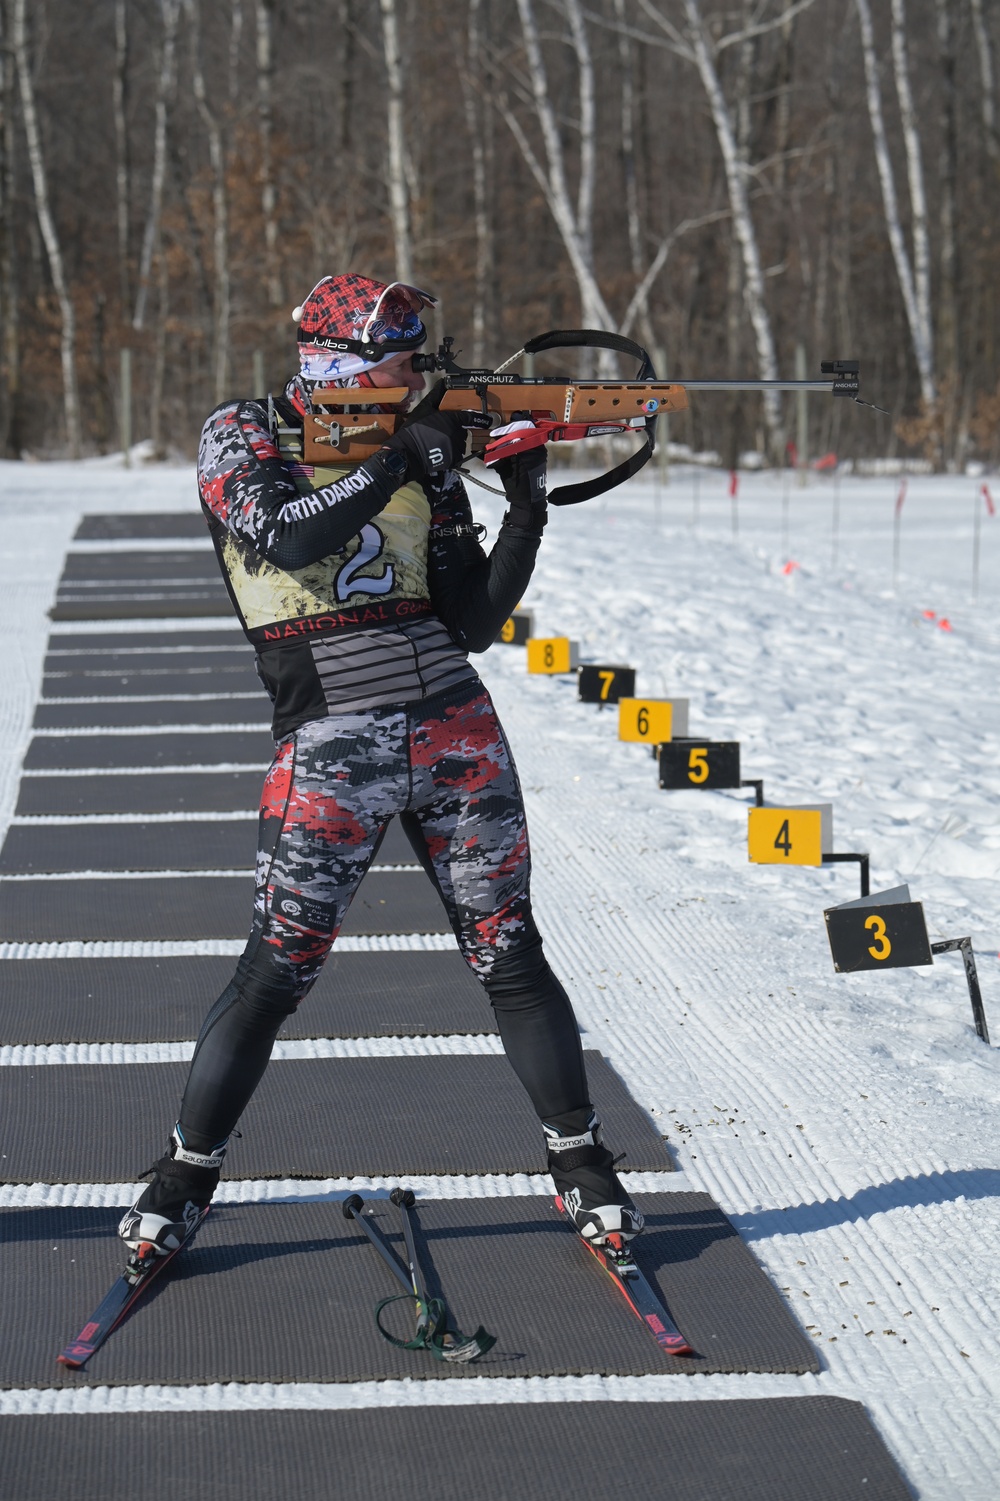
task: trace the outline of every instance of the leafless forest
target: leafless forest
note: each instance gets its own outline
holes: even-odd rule
[[[88,454],[121,446],[121,372],[130,366],[134,437],[151,437],[158,452],[192,452],[204,414],[222,398],[274,388],[295,365],[291,309],[324,272],[347,269],[414,280],[442,297],[432,334],[451,333],[470,364],[502,361],[533,332],[585,324],[636,336],[670,376],[790,377],[831,357],[859,357],[864,390],[889,416],[825,398],[810,402],[810,453],[925,455],[941,467],[1000,460],[1000,148],[996,95],[1000,16],[996,0],[0,0],[0,449],[6,456]],[[672,425],[674,439],[719,450],[728,462],[747,448],[784,460],[792,409],[751,396],[705,398]]]

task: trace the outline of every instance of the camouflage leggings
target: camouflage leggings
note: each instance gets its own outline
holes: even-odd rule
[[[316,978],[377,847],[382,830],[393,815],[403,813],[425,848],[429,868],[467,961],[482,979],[489,975],[497,954],[514,947],[527,930],[529,859],[524,811],[516,771],[491,701],[479,682],[411,706],[337,715],[304,725],[278,749],[262,794],[254,925],[271,954],[273,966],[300,998]]]
[[[262,1076],[280,1025],[315,982],[390,817],[400,813],[424,854],[466,960],[486,987],[509,1059],[542,1118],[578,1130],[590,1106],[577,1025],[564,989],[547,964],[530,910],[528,841],[520,786],[505,738],[488,695],[478,679],[431,700],[311,721],[278,747],[262,797],[253,930],[233,980],[213,1006],[199,1036],[178,1124],[189,1147],[206,1153],[228,1136]]]

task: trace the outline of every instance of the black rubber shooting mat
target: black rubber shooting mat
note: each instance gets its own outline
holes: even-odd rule
[[[237,821],[160,823],[13,826],[9,829],[0,854],[0,874],[67,872],[87,870],[253,870],[256,853],[257,821],[255,817]]]
[[[33,724],[37,729],[96,729],[104,727],[135,727],[167,725],[196,725],[259,724],[264,728],[271,723],[272,707],[263,689],[258,685],[259,692],[233,698],[221,697],[208,693],[202,698],[174,699],[156,698],[146,702],[122,699],[99,702],[78,702],[66,704],[41,702],[36,707]]]
[[[132,1043],[191,1040],[197,1036],[207,1011],[231,979],[237,960],[230,956],[67,960],[14,960],[0,962],[0,1045],[115,1042]],[[496,1033],[495,1015],[482,989],[457,951],[340,952],[335,949],[307,998],[281,1028],[281,1038],[431,1035]]]
[[[350,1381],[395,1378],[440,1379],[487,1376],[741,1372],[801,1373],[820,1369],[816,1350],[722,1212],[707,1193],[638,1195],[647,1223],[636,1257],[697,1353],[684,1358],[665,1355],[546,1195],[418,1201],[418,1239],[433,1296],[442,1288],[455,1323],[468,1333],[481,1323],[498,1338],[496,1347],[470,1369],[395,1349],[378,1335],[373,1306],[398,1287],[360,1228],[344,1219],[340,1201],[216,1206],[193,1243],[83,1373],[62,1372],[53,1357],[75,1335],[104,1292],[122,1257],[113,1237],[120,1209],[4,1210],[3,1345],[0,1349],[0,1386],[48,1387],[86,1384]],[[385,1198],[372,1201],[378,1225],[399,1245],[400,1214]],[[412,1331],[412,1306],[396,1305],[385,1318],[393,1332]]]
[[[56,879],[44,882],[0,880],[0,941],[179,940],[209,938],[246,938],[250,928],[253,893],[252,876],[189,876],[179,877]],[[345,934],[442,933],[451,931],[435,889],[423,872],[369,872],[355,897],[341,931]]]
[[[133,823],[83,823],[76,825],[14,825],[9,829],[0,852],[0,874],[60,873],[88,870],[114,871],[201,870],[253,870],[256,856],[258,819],[256,813],[242,820]],[[376,865],[415,865],[415,855],[397,820],[392,820],[377,852]],[[246,810],[253,807],[259,796],[260,778],[251,778],[257,789]]]
[[[259,771],[235,772],[231,771],[124,775],[57,775],[23,778],[20,784],[16,813],[21,816],[29,815],[129,814],[185,812],[237,812],[254,810],[258,806],[264,773],[264,768]]]
[[[262,779],[254,772],[244,772],[238,782],[244,798],[235,808],[249,815],[245,820],[193,821],[189,823],[109,824],[16,824],[8,832],[0,854],[0,875],[23,875],[69,871],[250,871],[257,853],[257,807]],[[148,803],[158,795],[164,812],[174,812],[186,805],[179,794],[169,795],[178,782],[237,782],[233,775],[203,772],[189,778],[124,776],[115,782],[110,778],[77,777],[78,791],[64,785],[73,778],[60,778],[66,802],[92,790],[86,784],[101,782],[107,804],[117,796],[117,806],[92,809],[59,809],[68,812],[127,812],[119,793],[134,794],[133,801]],[[414,865],[413,847],[394,819],[378,849],[377,865]],[[48,779],[34,776],[21,784],[21,798],[44,786]],[[223,792],[215,788],[216,809]],[[157,808],[140,808],[137,812],[159,812]],[[137,799],[145,786],[150,792]]]
[[[263,689],[251,663],[246,662],[235,669],[222,672],[209,667],[179,671],[131,672],[100,676],[82,674],[45,676],[42,685],[42,698],[60,698],[96,696],[125,698],[158,694],[233,693],[256,695]]]
[[[188,511],[136,514],[112,513],[96,513],[83,516],[74,535],[74,540],[137,539],[187,537],[204,538],[207,534],[206,522],[199,508],[193,507]]]
[[[194,577],[213,584],[221,580],[219,566],[206,531],[205,547],[197,549],[172,550],[168,548],[152,550],[89,552],[69,553],[65,560],[61,581],[63,585],[78,583],[98,585],[103,583],[118,584],[122,581],[177,579],[186,581]]]
[[[69,1494],[67,1476],[102,1501],[133,1501],[148,1491],[151,1456],[155,1456],[158,1493],[175,1497],[211,1496],[214,1501],[275,1501],[279,1497],[346,1497],[363,1501],[577,1501],[627,1494],[654,1501],[910,1501],[911,1493],[860,1403],[822,1396],[663,1403],[574,1402],[318,1411],[189,1412],[11,1417],[0,1419],[6,1476],[0,1479],[2,1501],[46,1501]]]
[[[191,672],[196,675],[208,672],[216,677],[233,672],[254,671],[254,653],[247,647],[219,647],[217,651],[204,647],[175,647],[157,651],[48,651],[44,666],[45,675],[60,677],[81,677],[111,680],[125,674],[143,675],[151,680],[166,673]]]
[[[242,1178],[326,1177],[368,1175],[543,1172],[546,1164],[541,1129],[523,1089],[504,1055],[447,1055],[273,1060],[239,1124],[243,1136],[228,1153],[227,1176]],[[0,1182],[129,1182],[144,1165],[151,1146],[159,1142],[175,1120],[189,1065],[182,1063],[18,1066],[5,1069]],[[669,1170],[672,1165],[664,1141],[599,1052],[585,1052],[593,1100],[615,1152],[626,1152],[625,1167],[635,1170]]]
[[[106,620],[138,618],[157,619],[172,617],[225,617],[233,615],[233,606],[221,583],[217,589],[196,593],[192,590],[171,592],[159,587],[155,594],[143,594],[131,599],[80,599],[76,597],[65,597],[61,590],[48,615],[53,621]]]
[[[199,629],[189,628],[151,631],[138,628],[110,632],[98,631],[53,632],[49,639],[49,652],[54,653],[80,652],[93,653],[119,653],[129,649],[147,649],[197,647],[220,649],[227,647],[241,647],[245,652],[250,650],[247,640],[241,631],[233,625],[232,629],[223,628]]]
[[[233,646],[215,650],[190,648],[165,649],[153,651],[129,650],[117,652],[61,652],[50,649],[44,661],[43,671],[47,675],[72,676],[76,675],[99,680],[125,674],[142,674],[152,679],[166,673],[223,674],[253,670],[253,655],[249,648]]]
[[[229,731],[184,734],[183,730],[158,734],[109,736],[98,734],[35,736],[30,743],[23,764],[27,770],[72,770],[76,769],[163,766],[260,765],[262,778],[274,755],[274,742],[269,730]]]

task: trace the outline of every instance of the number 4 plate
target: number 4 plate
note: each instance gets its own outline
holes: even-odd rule
[[[911,900],[908,887],[902,886],[826,910],[824,914],[835,970],[843,972],[929,965],[933,962],[922,904]]]
[[[689,740],[674,740],[659,746],[659,784],[661,788],[671,790],[694,787],[709,789],[740,787],[740,747],[738,742],[712,742]]]

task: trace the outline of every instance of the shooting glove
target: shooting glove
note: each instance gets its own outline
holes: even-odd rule
[[[503,484],[509,507],[504,519],[505,523],[541,536],[547,520],[546,478],[547,472],[547,454],[543,444],[497,462],[495,469]]]
[[[439,381],[404,421],[398,431],[388,440],[385,447],[403,454],[407,462],[409,478],[417,480],[437,478],[458,466],[465,454],[469,428],[481,425],[487,420],[472,412],[441,412],[438,407],[446,389],[443,381]]]

